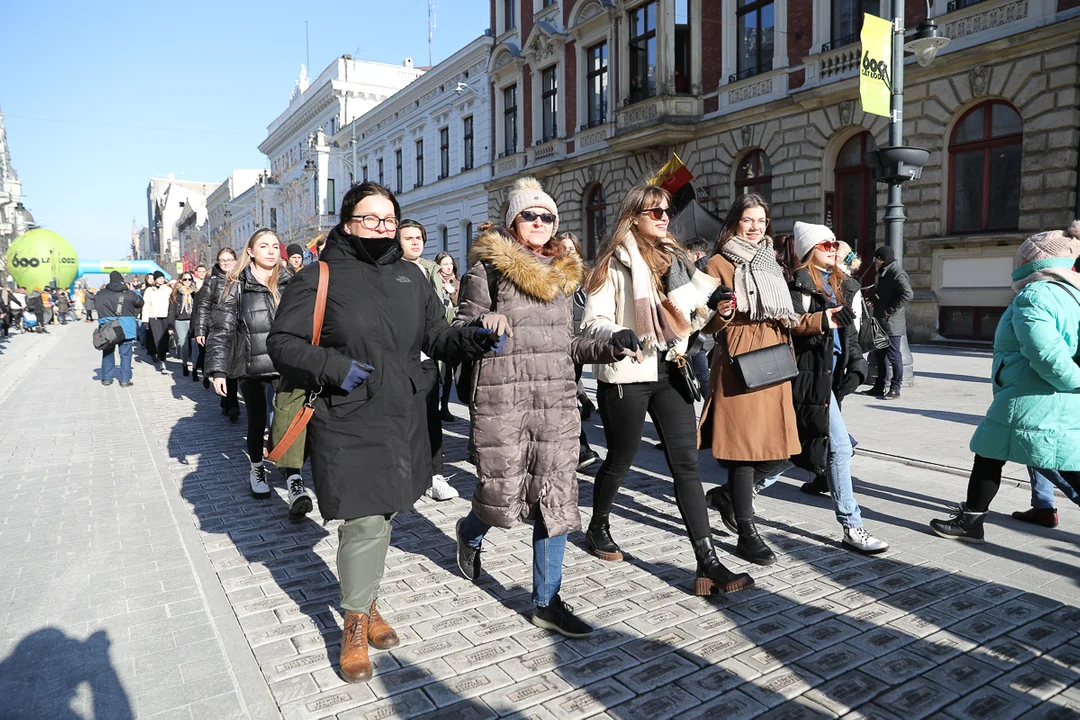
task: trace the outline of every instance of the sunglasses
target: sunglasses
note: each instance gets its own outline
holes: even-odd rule
[[[647,209],[641,211],[640,214],[647,214],[655,221],[659,221],[665,216],[671,217],[669,216],[667,208],[656,207]]]
[[[530,223],[535,221],[539,218],[544,224],[552,225],[555,221],[556,217],[553,213],[547,213],[539,214],[533,211],[525,210],[520,213],[521,219]]]
[[[825,242],[818,243],[816,247],[821,250],[828,252],[831,251],[835,251],[839,249],[839,242],[835,241],[823,241]]]
[[[183,277],[182,279],[181,277],[181,282],[192,282],[193,280],[193,278],[189,277]]]

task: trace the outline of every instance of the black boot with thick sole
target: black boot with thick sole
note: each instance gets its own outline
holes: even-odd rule
[[[610,535],[609,520],[609,515],[594,514],[586,532],[586,549],[588,553],[602,560],[610,562],[618,562],[624,559],[623,553]]]
[[[747,573],[734,573],[727,569],[717,558],[713,541],[711,537],[707,537],[692,541],[693,548],[697,559],[697,569],[694,588],[694,594],[698,596],[707,596],[716,592],[727,593],[741,590],[754,586],[754,580]]]
[[[737,521],[739,539],[737,545],[738,554],[752,563],[763,566],[775,564],[778,560],[773,552],[760,537],[753,518],[745,520],[739,518]]]

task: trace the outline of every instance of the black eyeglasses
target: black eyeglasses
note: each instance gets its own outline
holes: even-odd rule
[[[648,214],[653,220],[657,221],[661,220],[665,216],[671,217],[669,216],[667,208],[655,207],[642,210],[640,214]]]
[[[555,221],[556,217],[553,213],[546,213],[540,214],[533,211],[525,210],[518,215],[526,222],[533,222],[539,218],[544,224],[552,225]]]
[[[364,228],[370,230],[377,230],[381,224],[388,232],[393,232],[398,228],[399,221],[396,217],[392,217],[381,218],[376,215],[369,214],[353,216],[350,219],[359,221]]]

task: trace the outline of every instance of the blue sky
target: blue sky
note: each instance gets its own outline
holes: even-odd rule
[[[227,1],[171,4],[136,2],[79,3],[9,2],[1,15],[5,31],[0,51],[0,106],[5,114],[12,161],[22,180],[26,204],[40,224],[68,237],[83,258],[112,259],[127,255],[133,219],[145,225],[147,178],[173,172],[179,178],[221,182],[233,168],[264,168],[266,159],[257,149],[269,123],[284,110],[305,56],[304,22],[309,21],[311,77],[315,77],[336,57],[343,55],[397,64],[410,55],[419,66],[427,63],[427,0],[294,3]],[[489,24],[488,0],[437,0],[433,56],[437,63],[483,33]]]

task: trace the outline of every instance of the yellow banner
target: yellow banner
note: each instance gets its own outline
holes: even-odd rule
[[[869,14],[864,14],[864,21],[860,36],[862,47],[862,60],[860,66],[860,101],[864,112],[890,118],[891,86],[892,22]]]

